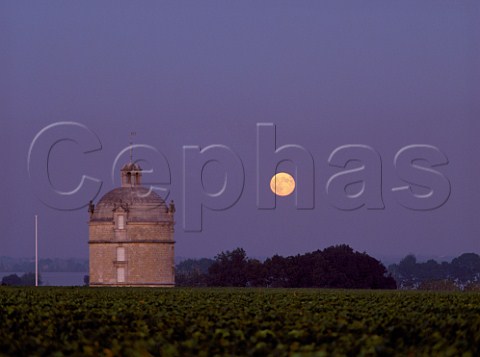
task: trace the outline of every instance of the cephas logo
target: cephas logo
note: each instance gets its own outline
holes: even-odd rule
[[[235,150],[225,144],[214,144],[203,147],[196,145],[181,145],[183,162],[179,164],[182,177],[172,181],[176,184],[181,183],[182,199],[180,206],[184,231],[202,231],[202,210],[226,210],[237,203],[246,187],[256,189],[256,202],[252,204],[258,209],[274,209],[278,198],[290,195],[294,195],[293,206],[300,210],[311,210],[315,208],[316,187],[319,183],[315,178],[315,158],[307,148],[298,144],[277,145],[275,123],[256,123],[256,163],[246,166],[256,168],[246,176],[245,163]],[[332,208],[345,211],[385,209],[383,170],[393,170],[398,183],[388,188],[396,203],[409,210],[426,211],[434,210],[447,203],[451,190],[451,183],[441,169],[449,163],[447,156],[437,147],[427,144],[412,144],[399,148],[392,159],[390,167],[385,168],[380,153],[370,146],[363,144],[343,144],[333,149],[326,160],[327,167],[333,172],[323,184],[323,192]],[[87,155],[102,149],[102,142],[96,134],[83,124],[75,122],[56,122],[40,130],[32,141],[28,152],[27,165],[30,178],[35,191],[40,200],[49,207],[60,210],[75,210],[84,208],[100,194],[103,181],[93,170],[103,165]],[[142,184],[166,200],[172,183],[169,159],[156,147],[149,144],[129,144],[112,159],[111,179],[114,184],[120,168],[129,158],[142,166]],[[79,150],[87,156],[84,172],[72,186],[71,190],[63,191],[55,187],[49,171],[53,154],[64,141],[76,143]],[[205,181],[205,170],[213,163],[217,168],[218,179],[222,182],[213,193]],[[288,163],[290,168],[288,173],[279,172],[284,163]]]

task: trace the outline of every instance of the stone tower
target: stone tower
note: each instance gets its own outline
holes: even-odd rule
[[[172,201],[168,208],[163,200],[156,193],[141,185],[142,171],[139,165],[134,163],[127,163],[121,170],[121,187],[114,189],[103,196],[96,206],[90,201],[89,240],[90,273],[90,286],[132,286],[171,287],[175,285],[174,272],[174,218],[175,208]]]

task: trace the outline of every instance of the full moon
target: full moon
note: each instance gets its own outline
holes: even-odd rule
[[[295,181],[293,177],[289,174],[285,172],[280,172],[273,176],[270,182],[270,187],[273,193],[279,196],[288,196],[294,191],[295,187]]]

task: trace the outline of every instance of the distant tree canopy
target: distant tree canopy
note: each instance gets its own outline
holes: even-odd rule
[[[454,259],[449,263],[445,262],[439,263],[432,259],[425,262],[418,262],[413,254],[408,255],[397,264],[390,265],[388,269],[396,281],[399,287],[405,289],[452,290],[454,286],[458,289],[465,289],[468,285],[468,289],[472,289],[480,284],[480,256],[474,253],[465,253]]]
[[[1,285],[12,286],[35,286],[35,274],[33,273],[25,273],[20,278],[17,274],[13,274],[3,277],[3,278],[1,282]],[[39,285],[41,285],[41,280],[39,275]]]
[[[209,286],[222,286],[245,287],[249,282],[248,276],[249,264],[249,260],[245,252],[242,248],[238,248],[230,252],[222,252],[215,257],[215,262],[208,268],[208,277],[207,281]]]
[[[204,261],[203,269],[209,265],[208,270],[201,270],[195,261],[183,262],[177,266],[177,284],[181,286],[203,286],[264,287],[303,288],[304,287],[334,288],[371,289],[396,289],[395,279],[387,275],[386,268],[377,260],[364,253],[356,252],[347,245],[340,245],[300,255],[285,257],[276,255],[268,259],[263,263],[256,259],[248,258],[245,251],[241,248],[220,253],[212,260]],[[195,268],[184,271],[187,266]]]
[[[177,286],[207,286],[206,275],[208,272],[209,267],[214,263],[214,259],[202,258],[200,259],[188,259],[179,263],[176,267],[176,271],[175,278]]]
[[[349,245],[339,245],[301,255],[291,256],[286,258],[275,256],[265,261],[265,285],[275,287],[290,287],[294,288],[309,287],[365,289],[395,289],[396,285],[394,279],[388,276],[386,269],[379,261],[364,253],[355,252]]]

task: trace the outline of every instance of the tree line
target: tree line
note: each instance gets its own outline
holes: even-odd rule
[[[176,276],[177,286],[259,287],[304,288],[337,288],[360,289],[396,289],[396,282],[388,273],[384,265],[380,262],[366,253],[357,252],[347,245],[339,245],[299,255],[284,257],[277,254],[261,263],[260,260],[247,257],[245,250],[241,248],[219,253],[214,259],[189,259],[177,265]]]
[[[397,264],[393,264],[388,267],[389,271],[395,279],[399,288],[404,289],[446,290],[480,290],[480,255],[473,253],[465,253],[453,259],[451,262],[438,262],[432,259],[425,262],[418,262],[415,256],[410,254],[405,257]]]
[[[18,275],[17,274],[13,274],[3,277],[1,281],[0,285],[5,286],[35,286],[35,273],[26,273],[18,277]],[[39,277],[39,285],[41,285],[42,284],[40,276]]]

